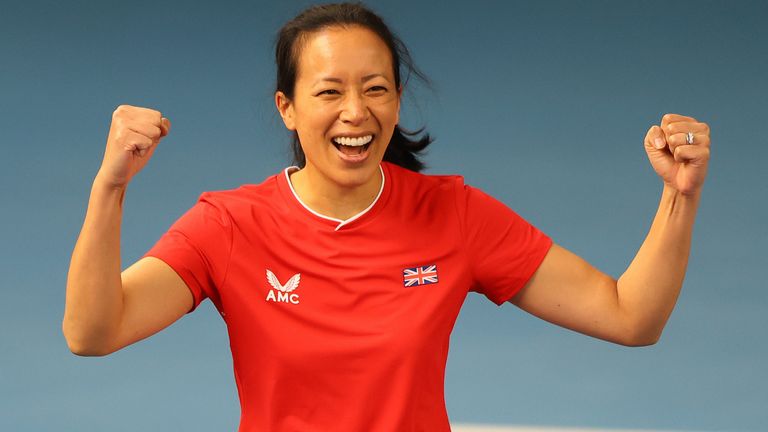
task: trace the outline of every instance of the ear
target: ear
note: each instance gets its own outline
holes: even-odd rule
[[[295,115],[293,105],[291,100],[281,91],[277,91],[275,94],[275,101],[277,109],[279,112],[287,129],[292,130],[296,130],[295,123]]]

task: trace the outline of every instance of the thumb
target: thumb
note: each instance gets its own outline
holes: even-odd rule
[[[161,122],[161,127],[160,125],[161,131],[161,137],[162,137],[166,136],[169,132],[171,127],[171,123],[169,119],[162,117]]]
[[[645,141],[645,145],[648,150],[660,150],[666,147],[667,143],[665,135],[662,130],[658,125],[653,125],[649,130],[646,136]]]

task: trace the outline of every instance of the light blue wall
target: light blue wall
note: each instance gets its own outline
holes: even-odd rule
[[[764,1],[611,1],[449,2],[371,1],[408,44],[418,64],[434,80],[434,91],[418,88],[405,111],[405,126],[426,126],[437,139],[427,158],[431,173],[462,173],[469,182],[500,198],[562,244],[614,276],[620,276],[643,240],[662,190],[644,155],[642,140],[646,130],[666,112],[688,113],[712,125],[713,149],[684,290],[659,345],[633,350],[590,339],[537,320],[509,305],[499,308],[474,293],[468,298],[453,335],[446,380],[446,402],[453,422],[754,431],[768,429],[768,362],[766,266],[768,77],[768,4]],[[0,189],[0,291],[0,430],[22,431],[236,430],[239,412],[225,327],[209,302],[159,334],[106,358],[78,358],[69,352],[60,331],[68,260],[82,223],[91,182],[99,166],[112,110],[121,103],[157,108],[173,121],[173,131],[128,190],[123,225],[123,266],[134,262],[203,191],[259,182],[289,163],[286,135],[272,105],[272,39],[278,27],[308,2],[211,2],[206,6],[180,1],[1,1],[0,6]]]

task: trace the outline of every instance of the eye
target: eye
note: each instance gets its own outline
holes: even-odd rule
[[[382,86],[373,86],[368,89],[368,92],[379,94],[387,92],[388,90],[386,87]]]
[[[341,93],[337,90],[333,89],[325,89],[327,90],[323,90],[316,94],[316,96],[333,95],[337,95]]]

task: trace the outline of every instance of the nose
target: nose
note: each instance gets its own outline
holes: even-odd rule
[[[342,122],[348,124],[357,126],[365,122],[368,118],[370,114],[365,100],[363,96],[356,93],[348,95],[345,99],[339,117]]]

